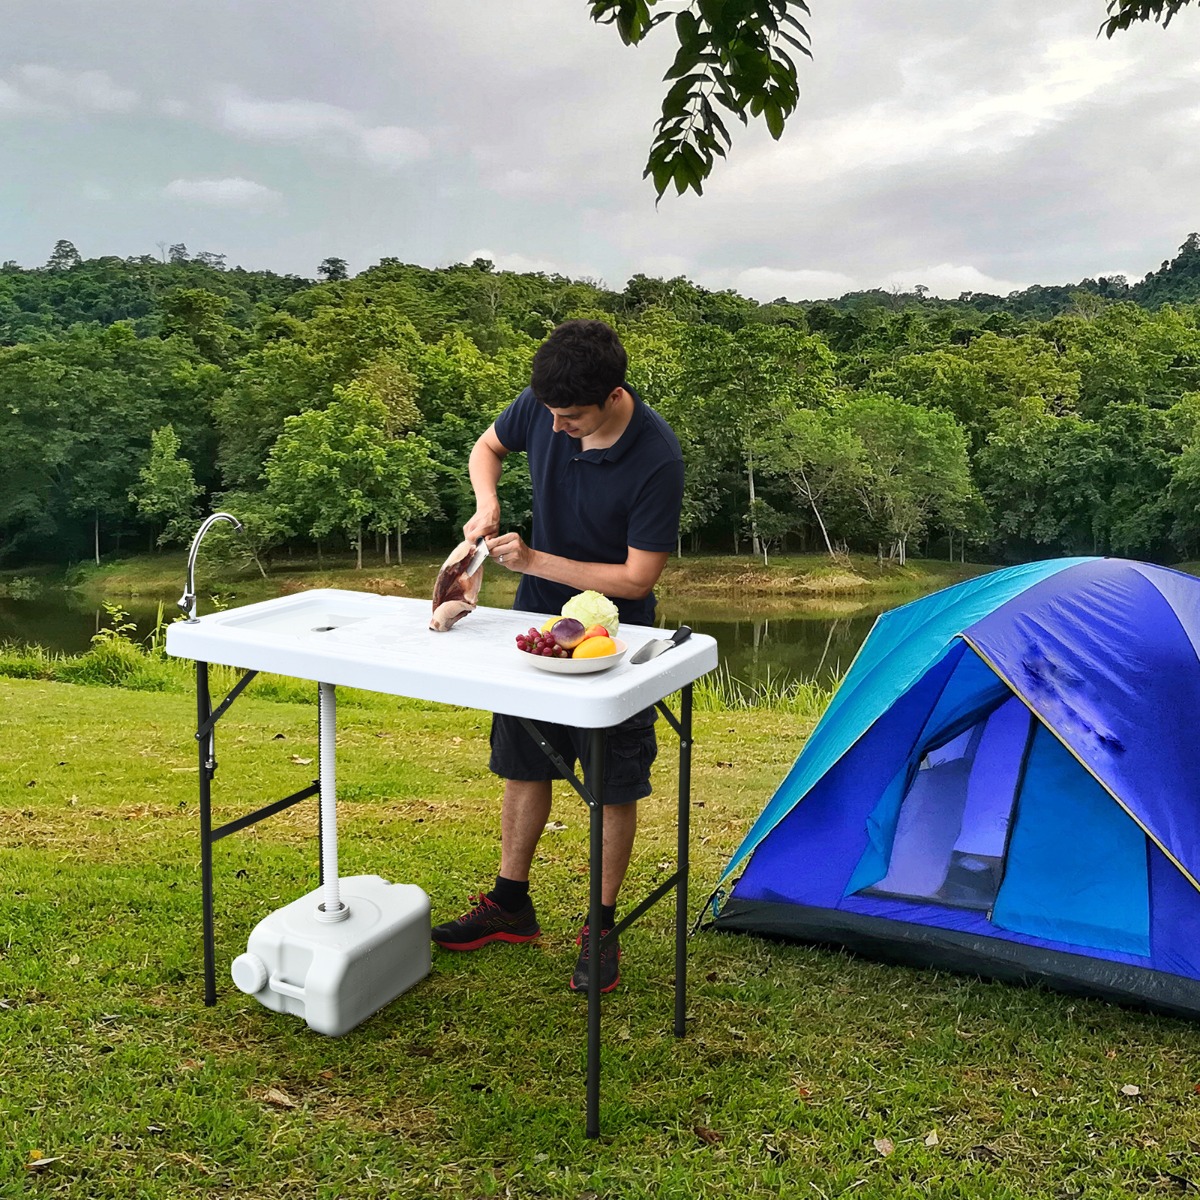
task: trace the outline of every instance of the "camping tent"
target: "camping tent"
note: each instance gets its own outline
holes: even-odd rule
[[[839,944],[874,956],[1054,986],[1196,1017],[1200,1010],[1200,579],[1156,566],[1114,559],[1085,558],[1039,562],[993,572],[907,604],[880,617],[795,764],[729,863],[712,898],[713,927]]]

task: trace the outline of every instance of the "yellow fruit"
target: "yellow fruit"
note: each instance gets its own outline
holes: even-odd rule
[[[616,652],[615,642],[610,636],[594,636],[581,641],[572,652],[572,658],[595,658],[609,656]]]
[[[551,627],[555,624],[559,617],[552,616],[546,620],[540,628],[540,632],[546,633],[550,631]]]

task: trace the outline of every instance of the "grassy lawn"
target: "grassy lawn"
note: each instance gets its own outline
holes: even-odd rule
[[[702,932],[690,940],[689,1034],[673,1038],[671,906],[661,904],[626,935],[622,987],[604,1002],[601,1140],[584,1138],[585,1005],[565,987],[586,898],[586,811],[563,785],[534,880],[544,935],[541,944],[435,957],[431,976],[342,1039],[327,1039],[237,993],[225,972],[261,916],[316,886],[315,800],[216,846],[218,1006],[202,1006],[192,699],[187,695],[0,678],[0,1195],[79,1197],[564,1197],[1056,1197],[1178,1196],[1200,1187],[1200,1043],[1194,1026],[1093,1001],[860,961],[837,952]],[[435,921],[455,913],[496,868],[496,784],[485,768],[487,715],[352,692],[338,713],[341,870],[418,883],[432,896]],[[693,825],[694,910],[799,748],[808,722],[784,712],[761,709],[697,714]],[[313,776],[317,740],[314,704],[243,696],[221,722],[215,786],[221,820],[299,788]],[[673,857],[671,771],[663,767],[658,801],[647,802],[629,889],[641,894],[665,874]]]

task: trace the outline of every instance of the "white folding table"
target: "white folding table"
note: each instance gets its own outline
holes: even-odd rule
[[[318,682],[327,688],[346,686],[516,716],[588,806],[590,817],[589,927],[600,930],[605,730],[648,707],[655,706],[679,738],[677,870],[629,912],[607,936],[613,939],[674,888],[676,896],[675,1034],[682,1037],[685,1028],[687,899],[693,682],[717,666],[717,646],[713,638],[698,634],[648,662],[636,665],[628,661],[644,642],[665,636],[663,630],[622,624],[618,635],[629,644],[629,653],[616,666],[593,674],[565,675],[543,672],[515,647],[515,635],[545,620],[545,615],[481,606],[444,634],[428,630],[429,602],[333,589],[314,590],[172,624],[167,631],[167,652],[196,662],[205,992],[205,1004],[216,1004],[212,848],[217,841],[319,792],[318,782],[214,829],[211,822],[211,783],[216,770],[215,729],[218,721],[257,672],[265,671]],[[599,1135],[600,1022],[599,953],[589,959],[586,1128],[589,1136]],[[538,721],[563,723],[590,730],[589,751],[582,781],[557,756],[538,729]],[[243,669],[244,673],[220,703],[212,704],[207,667],[214,663]],[[333,731],[320,738],[324,755],[333,753]],[[675,691],[680,693],[678,714],[664,703]]]

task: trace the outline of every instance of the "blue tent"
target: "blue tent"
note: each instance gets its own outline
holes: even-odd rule
[[[1200,579],[1156,566],[1114,559],[1080,558],[1042,562],[996,571],[892,610],[879,619],[798,759],[724,871],[712,901],[713,927],[838,944],[879,957],[1059,987],[1195,1017],[1200,1008]]]

